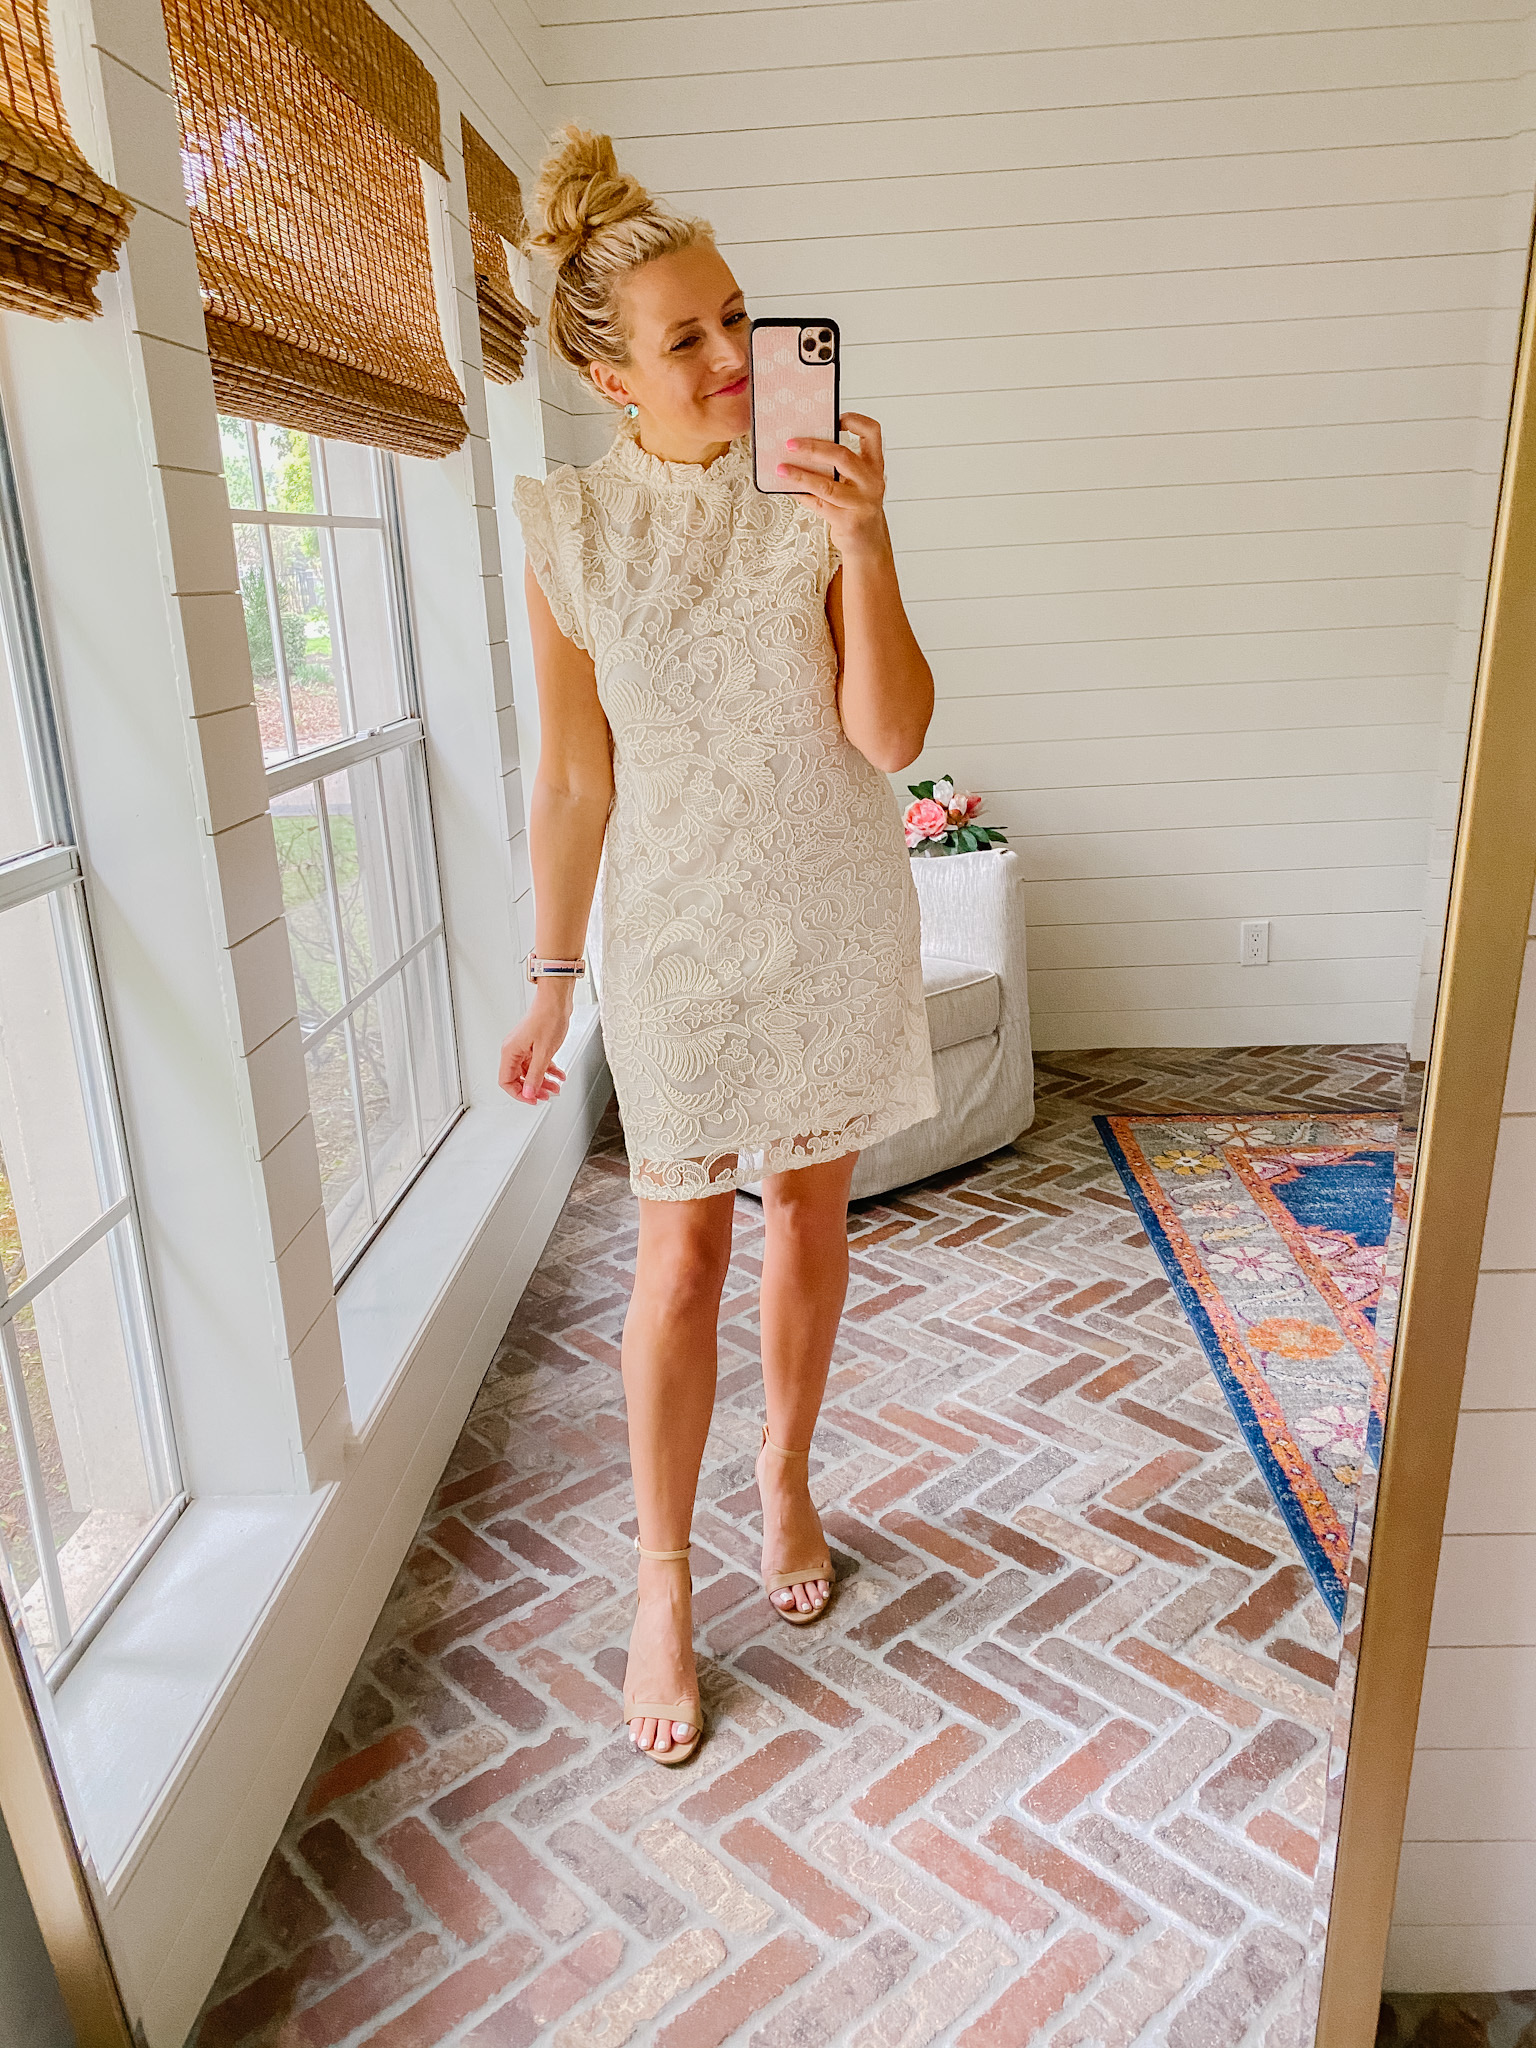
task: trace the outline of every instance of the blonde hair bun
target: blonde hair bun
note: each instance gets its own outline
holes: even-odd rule
[[[650,196],[637,179],[619,169],[611,137],[588,132],[571,122],[558,131],[555,150],[541,165],[534,199],[545,226],[529,243],[558,269],[576,259],[593,239],[604,231],[653,209]]]
[[[643,264],[715,238],[707,220],[673,214],[651,196],[639,180],[619,168],[611,138],[568,123],[552,139],[552,151],[540,167],[534,200],[544,226],[527,241],[556,271],[547,325],[551,350],[581,372],[600,361],[621,366],[630,360],[621,293],[626,278]]]

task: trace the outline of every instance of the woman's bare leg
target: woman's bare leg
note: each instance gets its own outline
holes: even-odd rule
[[[678,1549],[688,1544],[698,1478],[716,1393],[718,1308],[731,1252],[733,1193],[682,1202],[641,1200],[635,1283],[624,1325],[621,1358],[639,1539],[647,1549]],[[638,1609],[629,1649],[627,1684],[632,1696],[666,1701],[681,1697],[695,1682],[689,1577],[676,1563],[637,1557]],[[630,1723],[632,1739],[660,1754],[691,1738],[687,1725],[646,1719]]]
[[[788,1450],[807,1450],[821,1405],[848,1283],[847,1202],[856,1153],[835,1160],[767,1176],[762,1183],[765,1235],[760,1314],[761,1348],[769,1434],[774,1443]],[[800,1467],[786,1469],[785,1461],[762,1456],[757,1464],[764,1517],[763,1571],[770,1574],[816,1554],[822,1543],[820,1524]],[[776,1606],[809,1609],[825,1598],[831,1586],[823,1579],[778,1590],[770,1596]]]

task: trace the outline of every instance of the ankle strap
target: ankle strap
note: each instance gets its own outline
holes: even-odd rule
[[[809,1459],[809,1450],[792,1450],[774,1443],[769,1435],[766,1423],[762,1426],[762,1447],[772,1448],[780,1457],[788,1458]]]
[[[662,1550],[646,1548],[640,1544],[637,1534],[633,1540],[635,1548],[640,1555],[656,1559],[687,1559],[691,1553],[691,1545],[678,1549]]]

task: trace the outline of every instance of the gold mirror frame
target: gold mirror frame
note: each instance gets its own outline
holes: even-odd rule
[[[1533,384],[1536,308],[1528,263],[1520,342],[1473,704],[1423,1116],[1350,1731],[1370,1738],[1349,1742],[1315,2048],[1369,2048],[1375,2038],[1468,1342],[1536,871],[1536,388]]]
[[[79,2048],[133,2048],[133,2039],[43,1738],[7,1614],[0,1607],[0,1807]]]

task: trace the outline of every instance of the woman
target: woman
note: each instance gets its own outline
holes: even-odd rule
[[[718,1306],[730,1256],[735,1187],[760,1178],[766,1228],[760,1322],[767,1422],[755,1469],[763,1507],[763,1585],[786,1621],[814,1620],[830,1599],[833,1569],[808,1486],[807,1458],[847,1287],[847,1195],[858,1148],[937,1112],[922,991],[918,909],[898,807],[886,775],[916,757],[933,708],[932,677],[905,616],[885,518],[880,430],[872,418],[842,415],[860,450],[821,440],[787,447],[779,472],[797,491],[760,495],[750,473],[747,311],[706,222],[669,215],[617,167],[610,140],[568,126],[540,175],[538,248],[555,267],[550,345],[623,414],[611,449],[591,466],[516,481],[542,733],[529,824],[537,919],[530,973],[580,956],[602,858],[602,1026],[641,1212],[636,1277],[623,1335],[622,1362],[638,1528],[638,1608],[629,1650],[624,1712],[635,1744],[666,1764],[694,1755],[703,1729],[691,1640],[689,1526],[715,1392]],[[565,1076],[552,1062],[567,1032],[574,990],[556,966],[503,1048],[500,1085],[524,1103],[549,1100]]]

